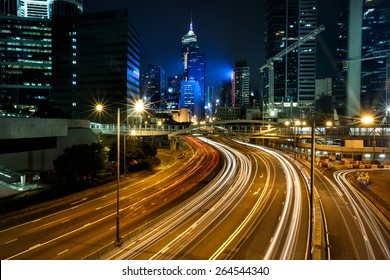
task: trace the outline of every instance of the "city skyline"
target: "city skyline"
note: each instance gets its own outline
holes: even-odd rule
[[[85,0],[84,5],[84,13],[114,9],[129,8],[129,15],[131,21],[141,34],[141,66],[144,67],[148,64],[156,64],[162,66],[165,71],[165,77],[173,76],[182,72],[182,64],[180,52],[181,37],[188,32],[190,26],[192,13],[193,29],[202,47],[202,52],[207,55],[206,86],[217,86],[220,81],[230,79],[234,68],[235,60],[247,60],[251,69],[252,85],[258,87],[260,76],[258,69],[264,62],[264,2],[244,1],[228,3],[224,1],[179,1],[175,0],[163,1],[150,1],[146,3],[137,2],[131,4],[127,1],[115,1],[108,3],[104,1],[95,1]]]

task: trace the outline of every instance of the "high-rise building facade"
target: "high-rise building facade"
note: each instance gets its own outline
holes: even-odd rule
[[[246,61],[236,61],[234,69],[233,82],[232,84],[233,88],[232,93],[233,94],[232,99],[232,107],[243,107],[249,105],[250,89],[250,68]]]
[[[362,56],[364,59],[361,65],[361,110],[366,111],[383,113],[390,104],[389,82],[390,76],[390,60],[390,1],[376,0],[366,1],[363,7],[362,32]]]
[[[195,116],[199,120],[204,118],[205,77],[206,67],[205,54],[199,53],[199,47],[197,37],[193,30],[193,25],[191,20],[190,29],[182,38],[182,42],[181,46],[183,66],[183,80],[182,85],[186,88],[182,88],[180,105],[189,109],[191,116]],[[190,88],[197,89],[191,93]],[[194,86],[194,82],[198,84],[198,86]]]
[[[180,98],[181,84],[183,80],[183,76],[181,75],[177,75],[173,77],[168,77],[168,81],[167,85],[166,96],[167,101],[166,104],[167,109],[177,109],[179,108]]]
[[[18,10],[18,9],[20,6],[20,0],[1,0],[0,3],[0,14],[4,15],[13,16],[17,16]]]
[[[332,100],[333,108],[341,115],[346,115],[346,103],[347,81],[347,71],[346,62],[348,58],[348,29],[349,7],[348,0],[338,0],[336,8],[336,32],[334,33],[335,37],[334,38],[336,47],[335,54],[335,62],[336,70],[334,74],[334,83],[333,87]]]
[[[196,122],[200,121],[200,115],[199,108],[195,105],[199,104],[199,102],[202,96],[202,94],[200,90],[199,82],[194,80],[189,80],[187,81],[182,81],[181,83],[181,87],[180,108],[188,108],[191,121]]]
[[[53,98],[63,110],[75,118],[84,118],[96,121],[115,123],[117,107],[121,108],[123,113],[122,119],[132,114],[133,102],[139,98],[140,55],[139,42],[139,34],[129,21],[127,9],[71,16],[59,16],[53,18]],[[106,104],[103,116],[98,116],[94,109],[97,103]]]
[[[299,0],[266,0],[266,59],[271,58],[289,46],[297,41],[299,28]],[[298,50],[296,49],[287,54],[281,59],[274,62],[274,101],[280,104],[286,101],[292,101],[296,102],[298,97],[298,85],[297,81],[298,77]],[[268,77],[265,78],[266,82],[263,89],[264,93],[263,96],[268,96]]]
[[[165,99],[163,95],[163,72],[162,67],[158,65],[148,64],[145,70],[142,71],[141,78],[141,83],[140,90],[143,100],[150,104],[149,107],[154,108],[161,108],[161,102]]]
[[[315,104],[315,91],[316,69],[316,40],[309,40],[302,44],[298,48],[298,107],[304,109],[308,107],[314,108]],[[317,0],[300,0],[299,3],[299,31],[298,33],[300,39],[317,28]]]
[[[79,14],[83,12],[83,0],[0,0],[0,12],[4,14],[32,18],[52,18],[53,15],[62,15]]]
[[[0,15],[0,75],[0,109],[4,112],[27,113],[35,112],[40,101],[50,99],[52,87],[51,81],[52,75],[52,30],[50,21],[47,19],[30,19],[13,16]]]
[[[0,67],[0,72],[1,80],[0,87],[1,111],[9,113],[35,113],[39,104],[51,100],[53,71],[52,66],[53,62],[52,37],[52,25],[50,20],[53,15],[58,14],[77,14],[82,12],[82,0],[44,0],[40,1],[22,0],[4,0],[0,2],[0,20],[1,24],[0,41],[1,56]]]
[[[297,103],[301,110],[307,108],[314,108],[315,100],[316,57],[316,40],[309,40],[295,49],[290,51],[279,60],[274,62],[274,102],[278,104],[280,113],[284,110],[283,105],[284,101]],[[265,60],[269,59],[284,50],[304,36],[311,32],[317,28],[317,0],[266,0],[266,49]],[[268,80],[267,73],[265,73],[265,82],[263,86],[263,95],[268,96]]]

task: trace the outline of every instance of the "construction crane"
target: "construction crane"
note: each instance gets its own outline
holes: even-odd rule
[[[281,58],[307,41],[314,39],[317,35],[325,29],[324,25],[322,25],[317,28],[306,35],[302,37],[297,41],[266,61],[266,62],[263,66],[259,68],[261,74],[262,73],[263,73],[265,68],[268,68],[268,88],[269,92],[268,97],[268,104],[270,113],[272,114],[274,109],[274,61],[280,60]]]

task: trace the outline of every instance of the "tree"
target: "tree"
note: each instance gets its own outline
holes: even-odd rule
[[[148,157],[155,157],[157,154],[157,148],[156,144],[143,141],[138,141],[135,139],[131,139],[126,141],[126,166],[129,168],[136,163],[144,163],[144,160]],[[110,149],[109,154],[109,161],[113,162],[117,162],[117,141],[114,141]],[[123,170],[124,164],[123,160],[124,158],[123,140],[121,137],[120,150],[120,166],[122,172]]]
[[[75,145],[69,148],[64,148],[64,153],[57,158],[53,163],[57,177],[61,178],[67,184],[78,186],[91,183],[96,176],[98,172],[104,168],[105,162],[103,147],[97,143],[93,143],[89,145],[85,144]]]

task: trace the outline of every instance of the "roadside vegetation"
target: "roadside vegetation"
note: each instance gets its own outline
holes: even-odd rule
[[[64,149],[63,153],[53,162],[54,170],[50,175],[43,176],[43,184],[47,186],[43,189],[39,189],[30,191],[13,196],[4,198],[0,200],[0,214],[2,214],[31,206],[35,204],[58,198],[74,193],[99,186],[116,180],[117,170],[117,141],[110,146],[104,146],[98,143],[75,145]],[[120,144],[120,173],[124,174],[124,167],[126,167],[126,174],[144,170],[149,170],[159,163],[157,156],[157,148],[156,144],[150,142],[136,141],[127,141],[126,146],[126,157],[123,149],[124,145],[123,140]]]

